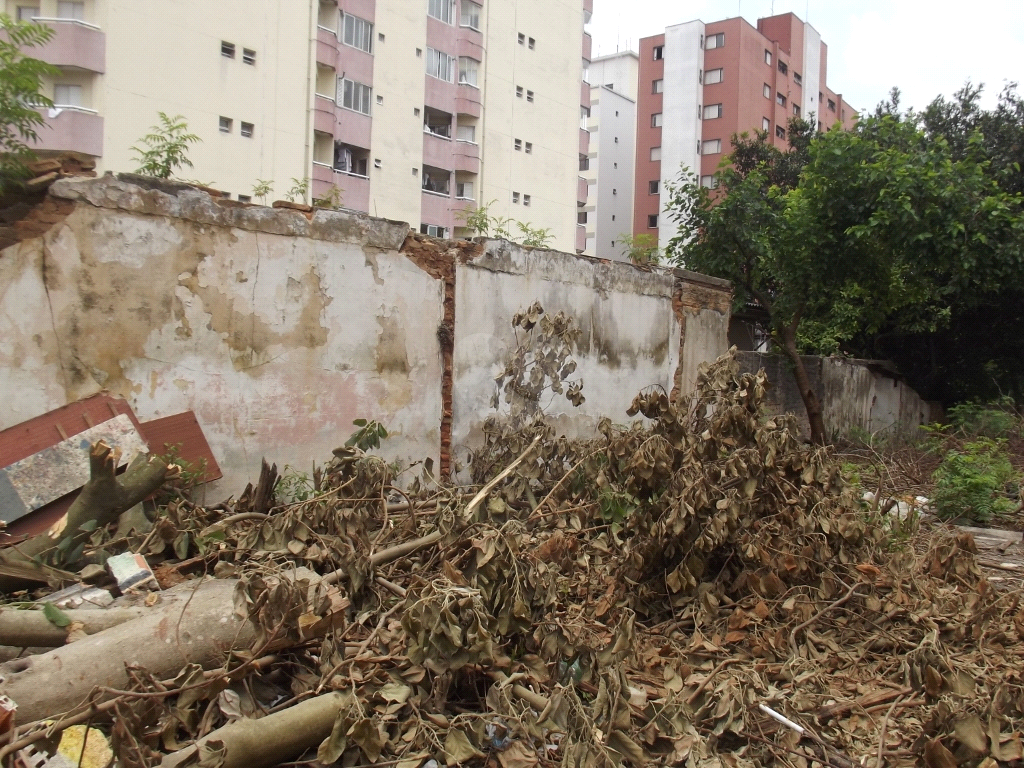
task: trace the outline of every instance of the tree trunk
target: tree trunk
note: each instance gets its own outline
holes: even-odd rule
[[[14,567],[41,570],[39,560],[55,559],[58,567],[73,567],[81,557],[81,547],[92,531],[115,521],[125,511],[151,495],[167,479],[173,478],[179,470],[175,464],[169,466],[156,456],[134,461],[121,476],[116,475],[119,453],[101,440],[92,446],[90,452],[90,480],[86,483],[66,514],[46,531],[15,546],[0,550],[0,563]],[[8,592],[24,587],[26,580],[15,576],[0,574],[0,592]]]
[[[822,405],[812,386],[802,359],[797,349],[795,329],[786,328],[782,330],[783,349],[793,365],[794,377],[808,416],[811,442],[816,445],[825,445],[825,429],[823,419]]]
[[[83,702],[95,687],[123,689],[129,684],[126,664],[141,665],[158,679],[173,677],[190,662],[209,668],[221,665],[228,651],[249,649],[255,639],[254,627],[248,619],[239,619],[234,610],[235,580],[213,580],[202,584],[184,602],[170,601],[168,605],[158,604],[149,614],[45,653],[0,664],[0,674],[4,679],[0,692],[17,702],[19,722],[24,723],[55,716]],[[111,698],[106,694],[96,694],[96,702]]]
[[[183,765],[192,765],[223,750],[222,768],[267,768],[285,761],[296,759],[309,749],[317,746],[331,734],[335,721],[348,701],[341,693],[333,692],[316,697],[262,718],[236,720],[214,731],[187,748],[165,756],[160,764],[162,768],[176,768]]]

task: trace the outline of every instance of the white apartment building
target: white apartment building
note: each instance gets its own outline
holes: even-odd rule
[[[584,31],[593,0],[339,0],[270,0],[203,2],[196,0],[0,0],[11,17],[41,20],[57,33],[49,44],[28,53],[60,67],[61,75],[45,85],[57,105],[40,134],[39,153],[70,151],[97,158],[97,171],[131,172],[138,166],[131,148],[158,121],[158,112],[183,116],[202,141],[188,150],[194,167],[178,171],[182,178],[207,184],[247,203],[260,180],[272,183],[271,199],[279,199],[307,179],[307,200],[335,195],[344,207],[410,223],[440,237],[461,234],[459,212],[490,202],[490,213],[551,230],[553,248],[582,250],[584,233],[577,220],[579,153],[587,153],[587,134],[577,125],[581,108],[589,104],[589,89],[581,86],[591,41]]]
[[[580,211],[578,221],[586,227],[586,254],[606,259],[624,260],[628,257],[618,236],[632,233],[636,122],[636,93],[639,65],[637,53],[627,51],[591,60],[588,75],[591,93],[588,126],[590,137],[590,152],[580,158],[580,171],[588,185],[586,204]]]

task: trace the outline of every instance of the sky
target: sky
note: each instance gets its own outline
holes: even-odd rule
[[[758,18],[791,11],[817,29],[828,47],[828,85],[859,111],[871,111],[896,86],[902,91],[901,106],[922,109],[939,94],[949,97],[967,81],[986,84],[981,104],[991,109],[1006,81],[1024,83],[1024,0],[976,0],[967,3],[945,0],[594,0],[594,14],[587,29],[593,37],[593,57],[628,49],[637,50],[638,39],[662,32],[666,26],[696,19],[710,22],[741,15],[755,27]]]

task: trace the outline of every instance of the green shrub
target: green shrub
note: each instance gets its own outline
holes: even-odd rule
[[[932,500],[937,514],[942,519],[959,518],[978,523],[988,523],[994,516],[1012,511],[1014,505],[1007,495],[1007,486],[1014,481],[1014,472],[1001,442],[985,437],[963,444],[962,448],[949,451],[933,474],[934,487]]]
[[[1001,438],[1019,432],[1021,424],[1018,414],[1014,411],[1012,401],[1007,400],[1002,402],[986,404],[978,403],[962,403],[952,407],[948,411],[951,424],[967,437],[982,436],[992,438]]]

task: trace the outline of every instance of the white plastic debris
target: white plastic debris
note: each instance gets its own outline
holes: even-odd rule
[[[45,601],[61,609],[101,609],[110,605],[114,599],[112,594],[107,590],[85,584],[75,584],[48,596]]]

